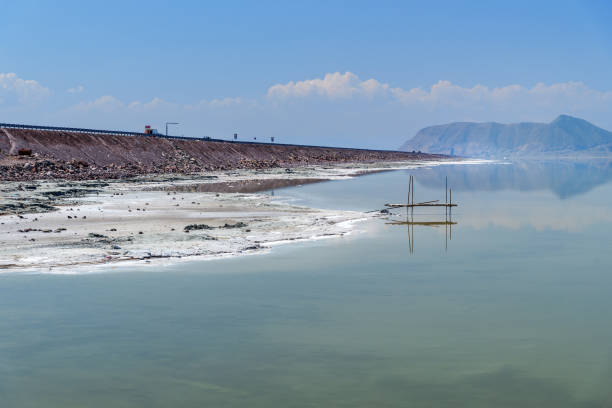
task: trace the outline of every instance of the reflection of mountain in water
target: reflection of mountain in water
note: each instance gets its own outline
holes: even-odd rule
[[[429,187],[444,189],[445,176],[449,176],[449,183],[454,191],[494,191],[507,189],[523,191],[546,190],[551,190],[561,198],[566,198],[585,193],[596,187],[612,180],[612,160],[593,160],[586,162],[558,161],[527,161],[508,164],[474,165],[439,166],[421,174],[417,178],[420,184]]]

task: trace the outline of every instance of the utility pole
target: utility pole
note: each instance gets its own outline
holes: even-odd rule
[[[165,125],[165,135],[168,136],[168,125],[177,125],[180,123],[176,122],[166,122]]]

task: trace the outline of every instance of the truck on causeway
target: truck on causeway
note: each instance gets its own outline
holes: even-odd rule
[[[159,135],[159,133],[157,129],[153,128],[149,125],[145,125],[145,130],[144,132],[145,134],[154,136]]]

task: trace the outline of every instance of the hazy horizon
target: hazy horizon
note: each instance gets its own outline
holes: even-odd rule
[[[179,8],[164,2],[84,4],[70,1],[58,6],[37,1],[4,6],[0,34],[13,40],[0,43],[0,122],[134,130],[142,130],[146,123],[163,131],[165,121],[181,122],[170,131],[179,135],[229,138],[237,131],[242,139],[275,137],[278,142],[385,148],[396,148],[423,127],[457,121],[498,122],[549,122],[562,113],[579,117],[605,129],[612,129],[612,80],[606,69],[612,65],[611,28],[607,25],[612,9],[606,2],[554,2],[472,5],[389,2],[375,6],[367,2],[290,4],[280,2],[205,4],[184,1]]]

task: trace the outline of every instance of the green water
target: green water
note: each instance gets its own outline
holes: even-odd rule
[[[449,242],[444,227],[414,227],[414,253],[410,253],[408,228],[375,220],[358,226],[363,231],[344,238],[277,247],[269,254],[222,260],[184,263],[169,267],[126,268],[105,274],[73,275],[0,274],[0,407],[510,407],[612,407],[612,182],[612,171],[608,163],[491,165],[399,171],[275,191],[275,196],[293,197],[296,202],[330,208],[379,209],[384,202],[405,201],[408,174],[416,175],[416,200],[443,198],[444,176],[448,175],[458,207],[452,216],[456,222]],[[423,220],[444,218],[443,212],[429,210],[414,216]]]

